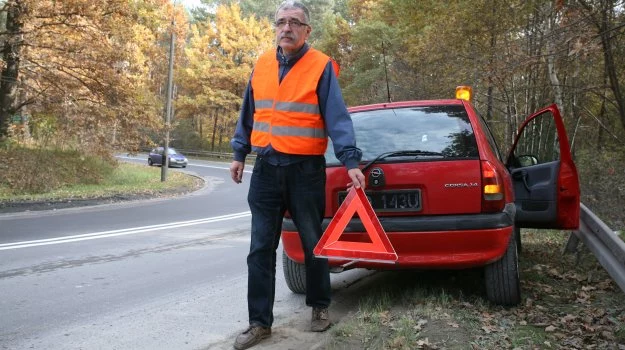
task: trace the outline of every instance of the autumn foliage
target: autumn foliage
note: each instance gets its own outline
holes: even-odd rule
[[[166,43],[172,19],[177,20],[181,46],[185,38],[186,16],[181,7],[175,8],[166,0],[143,1],[109,0],[105,1],[68,1],[14,0],[4,3],[4,12],[16,14],[7,18],[7,29],[10,22],[18,23],[17,31],[4,33],[5,42],[3,76],[1,94],[2,106],[0,135],[13,131],[17,138],[30,138],[41,145],[87,149],[102,153],[112,147],[135,147],[145,138],[141,131],[147,127],[155,127],[162,116],[162,102],[159,93],[166,75],[166,54],[159,47]],[[19,123],[7,129],[12,116],[27,117],[29,129],[24,130]]]
[[[8,0],[1,2],[2,78],[0,82],[0,137],[8,143],[74,149],[105,155],[120,149],[131,151],[163,142],[166,128],[172,133],[171,144],[179,148],[230,151],[228,142],[234,129],[243,93],[258,55],[274,45],[272,17],[279,0],[202,0],[206,7],[190,11],[168,0]],[[305,0],[311,11],[311,44],[332,56],[341,66],[340,82],[347,105],[418,99],[450,98],[457,85],[471,85],[475,94],[473,103],[489,125],[505,153],[525,117],[541,107],[556,102],[564,117],[571,145],[582,174],[592,174],[593,180],[581,178],[584,189],[597,188],[617,192],[617,198],[623,198],[621,165],[625,152],[625,15],[622,1],[606,0],[459,1],[351,0]],[[173,30],[176,34],[172,125],[164,124],[167,84],[169,41]],[[614,175],[588,170],[592,168],[614,169]],[[616,162],[603,157],[592,157],[593,153],[614,155]],[[602,198],[610,193],[593,193],[591,198]],[[612,222],[623,226],[623,215]]]

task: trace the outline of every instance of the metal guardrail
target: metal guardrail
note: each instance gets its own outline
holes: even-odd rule
[[[188,157],[190,156],[197,157],[206,157],[224,159],[232,160],[233,158],[233,153],[220,152],[216,152],[200,150],[194,150],[182,149],[176,148],[176,150]]]
[[[177,151],[183,154],[188,157],[193,157],[216,158],[221,159],[232,160],[233,158],[233,153],[198,150],[185,149],[174,147]],[[140,150],[146,153],[151,152],[152,148],[144,147]]]
[[[580,221],[580,225],[578,230],[572,232],[566,245],[565,252],[570,253],[574,252],[580,240],[590,249],[600,263],[621,289],[625,293],[625,243],[620,239],[616,233],[612,230],[583,204],[581,204]]]

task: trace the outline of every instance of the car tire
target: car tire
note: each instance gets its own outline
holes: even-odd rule
[[[521,299],[520,292],[520,280],[518,262],[517,241],[514,236],[509,239],[507,250],[501,259],[485,267],[485,276],[486,292],[488,300],[497,305],[508,306],[514,306],[519,304]]]
[[[517,250],[518,255],[521,255],[522,253],[521,230],[522,229],[515,227],[514,232],[516,242]]]
[[[283,271],[286,282],[289,289],[293,292],[297,294],[306,294],[306,270],[305,265],[296,262],[289,258],[283,250]]]
[[[153,162],[151,158],[148,158],[148,165],[151,166],[153,165]]]

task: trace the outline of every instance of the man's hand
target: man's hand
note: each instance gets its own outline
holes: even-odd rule
[[[245,162],[236,161],[236,160],[231,163],[230,169],[231,177],[234,182],[238,184],[242,182],[243,172],[245,166]]]
[[[348,190],[352,187],[365,189],[366,185],[365,181],[365,177],[361,170],[358,168],[348,169],[348,176],[350,177],[351,181],[351,182],[347,184]]]

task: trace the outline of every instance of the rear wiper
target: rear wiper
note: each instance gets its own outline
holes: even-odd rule
[[[417,150],[403,150],[399,151],[386,152],[381,154],[377,156],[363,167],[361,171],[364,173],[370,166],[377,162],[390,157],[413,156],[440,156],[445,157],[444,153],[438,152]]]

